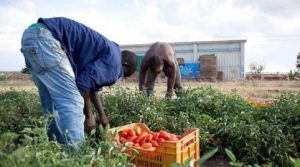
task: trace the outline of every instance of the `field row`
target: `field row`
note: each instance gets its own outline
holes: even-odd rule
[[[181,134],[187,129],[195,127],[200,129],[201,156],[205,156],[209,150],[217,149],[216,155],[226,156],[225,150],[231,150],[237,160],[230,162],[242,165],[267,165],[292,166],[292,159],[299,158],[300,146],[300,93],[284,93],[277,97],[268,105],[257,105],[244,99],[234,91],[228,94],[224,94],[217,90],[207,87],[188,89],[183,92],[179,98],[169,100],[153,97],[147,98],[141,92],[115,87],[105,91],[100,95],[104,106],[110,120],[110,126],[115,127],[137,122],[143,122],[153,131],[165,130],[172,133]],[[0,132],[1,136],[0,143],[0,160],[12,166],[17,166],[21,164],[32,166],[36,163],[53,166],[80,166],[87,165],[92,161],[95,166],[108,166],[115,164],[130,166],[125,154],[116,144],[105,140],[105,130],[97,130],[92,136],[88,136],[83,146],[83,155],[79,158],[77,154],[66,155],[61,151],[62,147],[55,142],[47,140],[45,121],[41,114],[38,96],[34,93],[15,91],[0,92]]]

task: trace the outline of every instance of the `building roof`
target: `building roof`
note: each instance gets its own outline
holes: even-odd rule
[[[220,43],[244,43],[248,41],[244,39],[240,39],[242,40],[227,40],[211,41],[195,41],[179,42],[167,42],[172,45],[176,45],[193,44],[203,44]],[[144,46],[148,46],[152,44],[153,43],[147,43],[143,44],[121,44],[121,47],[131,47],[142,46],[140,47]]]

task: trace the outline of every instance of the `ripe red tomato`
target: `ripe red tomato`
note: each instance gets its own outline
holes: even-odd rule
[[[128,136],[132,136],[136,135],[135,131],[131,129],[130,128],[127,132]]]
[[[169,140],[171,138],[169,133],[168,133],[165,131],[160,131],[159,133],[159,137],[166,139],[164,140]]]
[[[134,145],[132,146],[136,147],[140,147],[140,144],[138,143],[134,143]]]
[[[178,139],[176,135],[174,134],[170,134],[170,139],[168,140],[173,141],[177,141]]]
[[[125,130],[120,133],[120,137],[122,137],[127,138],[128,133],[127,135],[127,130]]]
[[[151,133],[153,136],[153,140],[157,140],[159,137],[159,133],[157,132],[153,132]]]
[[[159,145],[163,144],[165,140],[164,138],[158,138],[157,141]]]
[[[143,132],[133,141],[136,143],[140,143],[141,140],[144,139],[147,134],[148,133]]]
[[[146,144],[146,138],[144,137],[140,142],[141,147],[145,142]]]
[[[148,141],[148,142],[153,139],[153,135],[152,134],[148,134],[146,137],[146,141]]]
[[[153,140],[150,140],[149,143],[151,143],[153,147],[158,147],[158,145],[159,145],[157,141]]]
[[[129,136],[127,139],[127,141],[133,142],[138,136],[134,135],[133,136]]]

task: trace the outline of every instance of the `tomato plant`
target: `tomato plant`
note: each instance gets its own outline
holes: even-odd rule
[[[111,128],[137,122],[145,123],[150,129],[156,132],[165,131],[176,134],[182,134],[186,129],[196,127],[200,129],[200,140],[202,153],[217,147],[219,154],[226,155],[225,148],[230,149],[235,155],[236,161],[247,165],[262,164],[271,164],[275,166],[289,166],[291,159],[296,159],[300,151],[300,93],[290,93],[282,94],[273,100],[271,106],[260,107],[250,104],[233,90],[231,94],[226,95],[209,87],[204,87],[184,90],[179,98],[170,100],[148,97],[136,90],[123,89],[119,87],[114,87],[100,94],[101,99],[109,118]],[[82,145],[82,156],[74,153],[66,154],[63,147],[55,141],[49,141],[47,137],[47,119],[43,117],[38,97],[36,93],[12,91],[0,92],[0,163],[9,166],[91,166],[131,166],[128,157],[117,143],[107,140],[102,128],[98,128],[92,136],[87,136],[85,141]],[[129,133],[132,141],[140,140],[132,145],[138,147],[146,147],[158,145],[175,136],[161,136],[157,133],[153,133],[146,139],[138,136],[144,134],[140,129]],[[128,132],[119,135],[127,141]]]

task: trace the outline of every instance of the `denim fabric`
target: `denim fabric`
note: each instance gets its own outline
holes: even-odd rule
[[[22,46],[21,50],[24,56],[26,65],[31,73],[33,81],[38,88],[42,107],[45,115],[51,115],[53,118],[50,123],[48,134],[50,139],[56,138],[58,142],[65,144],[69,142],[72,143],[76,150],[78,147],[78,143],[84,141],[84,128],[83,99],[76,85],[73,71],[69,61],[59,42],[53,37],[50,31],[44,28],[30,27],[23,32],[22,42]]]

